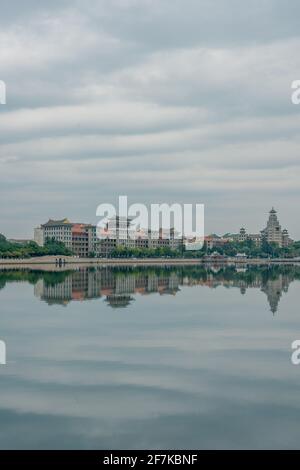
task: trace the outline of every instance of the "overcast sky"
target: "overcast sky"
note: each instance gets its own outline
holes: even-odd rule
[[[73,221],[96,222],[96,207],[103,202],[116,203],[119,194],[128,195],[130,202],[205,203],[206,233],[236,231],[243,225],[251,232],[262,230],[272,204],[278,211],[280,220],[294,238],[300,239],[299,196],[300,164],[300,106],[291,104],[291,82],[300,78],[299,0],[252,0],[248,2],[237,0],[75,0],[69,1],[11,0],[0,8],[0,78],[7,84],[7,105],[0,105],[0,231],[10,237],[31,237],[33,227],[51,218],[69,217]]]

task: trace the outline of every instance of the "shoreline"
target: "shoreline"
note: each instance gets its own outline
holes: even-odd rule
[[[300,264],[300,259],[274,259],[254,258],[244,259],[228,258],[224,259],[192,258],[142,258],[138,259],[122,258],[84,258],[45,256],[47,257],[41,257],[26,259],[0,259],[0,267],[42,267],[42,266],[62,268],[103,266],[162,266],[211,265],[268,265],[273,264],[295,265]],[[63,260],[62,264],[57,263],[59,259]]]

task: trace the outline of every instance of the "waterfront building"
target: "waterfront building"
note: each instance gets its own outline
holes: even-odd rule
[[[64,243],[66,247],[70,249],[75,256],[82,257],[94,256],[99,257],[109,257],[113,251],[118,247],[123,247],[129,249],[141,248],[141,249],[166,247],[175,250],[179,250],[182,246],[182,241],[173,228],[168,231],[161,229],[156,232],[141,229],[137,230],[132,226],[132,220],[129,218],[117,216],[109,220],[104,228],[100,229],[95,225],[80,223],[72,223],[67,218],[60,220],[55,220],[51,219],[46,223],[34,229],[34,240],[38,245],[43,246],[47,240],[53,240]]]
[[[51,219],[46,223],[34,229],[34,240],[38,245],[43,246],[47,240],[53,240],[64,243],[65,246],[73,252],[76,256],[85,257],[95,252],[96,244],[97,240],[96,227],[90,224],[74,223],[70,222],[67,218],[60,220],[55,220]]]
[[[72,229],[72,250],[75,255],[81,257],[87,257],[95,252],[96,232],[96,227],[92,225],[88,224],[73,224]]]
[[[281,248],[282,244],[282,233],[281,226],[278,220],[277,215],[277,214],[274,208],[273,207],[269,214],[269,219],[268,219],[266,228],[261,231],[262,237],[265,240],[269,243],[275,243],[279,245]]]
[[[239,242],[245,242],[248,238],[248,236],[245,228],[243,226],[240,230],[239,236],[238,239]]]
[[[262,238],[261,234],[249,234],[247,233],[245,228],[241,228],[239,233],[235,239],[239,242],[241,243],[245,242],[249,240],[253,241],[256,244],[254,245],[260,246]]]
[[[159,248],[169,248],[173,250],[178,250],[182,249],[183,239],[179,237],[179,235],[173,227],[169,230],[161,228],[160,227],[159,231],[154,231],[148,230],[148,241],[149,247],[154,249]]]
[[[178,250],[182,248],[182,238],[178,238],[178,233],[172,228],[168,230],[161,228],[157,231],[146,230],[141,228],[137,229],[132,226],[132,220],[128,218],[118,216],[109,220],[105,228],[101,230],[99,243],[97,253],[101,256],[109,256],[114,249],[119,246],[129,249],[144,249],[169,248],[173,250]]]
[[[179,234],[172,228],[168,230],[161,228],[156,231],[137,229],[132,226],[132,219],[125,217],[116,216],[108,221],[105,227],[101,229],[97,228],[95,225],[70,222],[67,218],[60,220],[55,220],[51,219],[34,230],[34,239],[38,245],[43,246],[47,239],[62,242],[77,256],[82,257],[92,256],[103,257],[109,257],[114,250],[118,247],[123,247],[127,249],[148,249],[167,248],[181,252],[184,242],[188,250],[190,240],[185,240],[177,235]],[[212,234],[204,238],[206,249],[211,250],[224,247],[227,244],[234,241],[241,242],[252,241],[259,247],[264,240],[270,243],[275,243],[281,247],[288,247],[292,242],[286,229],[282,230],[278,220],[274,207],[270,212],[266,227],[259,233],[248,233],[243,226],[237,234],[227,234],[222,237]],[[192,249],[194,243],[190,243]]]
[[[73,224],[66,218],[61,220],[56,220],[50,219],[47,223],[43,224],[35,230],[35,236],[38,235],[38,240],[34,239],[37,243],[42,240],[43,246],[47,240],[52,240],[58,241],[64,243],[67,248],[72,249],[72,230]],[[42,230],[42,235],[40,234]]]
[[[98,242],[96,250],[96,254],[98,257],[102,257],[106,258],[109,257],[112,252],[116,249],[117,245],[117,241],[118,240],[107,237],[108,238],[101,238]]]
[[[223,246],[234,240],[228,237],[225,238],[216,236],[217,235],[211,235],[209,236],[204,237],[204,241],[206,248],[210,250],[214,248],[221,247],[225,247]]]
[[[260,246],[261,242],[262,239],[261,234],[248,234],[248,240],[250,240],[254,242],[256,246]]]
[[[287,247],[293,243],[293,241],[294,240],[290,239],[289,234],[287,229],[284,229],[282,232],[282,245],[283,247]]]
[[[244,242],[248,240],[252,240],[256,245],[256,246],[260,246],[263,241],[270,243],[274,243],[281,247],[286,247],[293,243],[293,239],[290,239],[288,231],[286,229],[282,230],[279,222],[277,216],[276,210],[273,207],[270,212],[266,227],[260,233],[254,234],[249,234],[244,227],[241,228],[239,233],[235,239],[240,242]]]
[[[266,228],[261,231],[262,239],[270,243],[276,243],[280,247],[287,246],[293,241],[289,239],[289,235],[287,230],[282,230],[279,222],[277,216],[276,209],[272,208],[269,214],[269,219],[268,219]]]

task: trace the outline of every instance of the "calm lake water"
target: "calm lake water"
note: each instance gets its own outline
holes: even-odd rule
[[[0,339],[6,343],[8,364],[0,366],[0,449],[6,449],[155,449],[300,448],[299,432],[300,418],[300,367],[291,364],[291,343],[300,337],[300,267],[283,267],[238,269],[232,268],[177,267],[168,269],[122,269],[100,268],[87,270],[52,272],[11,270],[0,271]]]

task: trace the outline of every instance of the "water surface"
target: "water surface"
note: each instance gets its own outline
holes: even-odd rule
[[[300,338],[299,285],[300,267],[270,267],[242,269],[199,267],[162,269],[104,268],[52,272],[12,270],[0,270],[0,339],[6,342],[8,364],[0,366],[0,449],[88,449],[191,448],[195,449],[234,448],[300,448],[298,434],[300,419],[300,368],[291,364],[291,342]]]

